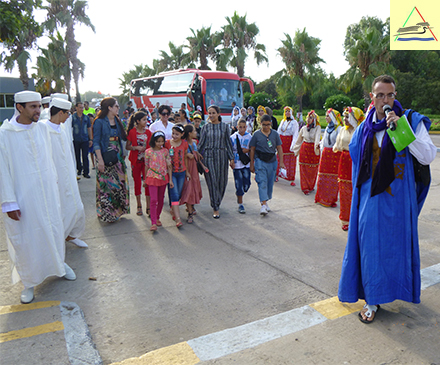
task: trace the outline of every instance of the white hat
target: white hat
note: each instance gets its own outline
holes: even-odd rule
[[[42,104],[48,104],[50,102],[51,98],[50,96],[45,96],[47,97],[43,97],[41,101]]]
[[[64,99],[58,98],[52,98],[50,102],[49,107],[50,108],[53,106],[63,110],[70,110],[72,103],[69,101]]]
[[[66,100],[68,100],[68,96],[67,94],[59,93],[53,93],[55,94],[51,94],[51,98],[60,98]]]
[[[41,102],[41,97],[40,93],[26,90],[26,91],[19,92],[14,95],[14,99],[15,103],[37,102]]]

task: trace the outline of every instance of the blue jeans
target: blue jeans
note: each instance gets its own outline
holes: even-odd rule
[[[174,186],[171,190],[168,185],[168,188],[171,205],[175,205],[179,203],[183,187],[184,182],[186,177],[186,171],[182,171],[184,172],[173,172],[172,175],[172,181],[174,185]]]
[[[258,187],[259,196],[260,202],[266,201],[272,199],[273,186],[277,168],[277,159],[273,162],[265,162],[257,158],[255,158],[254,164],[256,177],[255,177]]]
[[[239,169],[234,169],[233,171],[235,183],[236,193],[237,196],[242,196],[249,190],[251,183],[251,178],[250,169],[248,168],[243,168]]]

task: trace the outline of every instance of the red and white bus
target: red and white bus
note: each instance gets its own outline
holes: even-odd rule
[[[240,78],[237,74],[228,72],[218,71],[212,71],[193,69],[182,69],[174,71],[164,72],[155,76],[136,79],[131,81],[130,99],[135,104],[137,108],[146,108],[151,112],[154,108],[157,102],[170,106],[174,112],[180,111],[182,103],[186,103],[186,111],[193,112],[199,105],[205,117],[207,120],[207,110],[210,105],[214,104],[220,107],[222,118],[225,121],[230,121],[233,107],[231,102],[235,102],[238,107],[243,107],[243,98],[242,81],[249,82],[251,93],[254,93],[254,86],[252,81],[246,78]]]

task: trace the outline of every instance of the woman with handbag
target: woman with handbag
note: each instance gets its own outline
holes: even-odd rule
[[[104,222],[112,223],[118,220],[122,215],[130,213],[129,204],[129,189],[123,150],[122,140],[127,141],[126,133],[118,116],[119,108],[118,102],[115,98],[109,97],[103,99],[101,103],[101,109],[94,123],[93,130],[93,146],[96,157],[98,169],[96,171],[97,182],[96,191],[97,214],[99,219]]]
[[[250,173],[249,145],[252,138],[252,135],[246,131],[246,119],[240,119],[237,125],[238,131],[234,133],[231,137],[232,146],[234,154],[234,159],[235,167],[233,171],[235,184],[238,207],[238,212],[242,214],[246,213],[243,203],[243,196],[249,189],[251,184]]]
[[[197,151],[197,145],[195,141],[197,134],[195,127],[191,124],[187,124],[184,128],[184,132],[183,139],[187,141],[188,145],[187,158],[187,169],[191,175],[191,179],[186,179],[183,186],[180,202],[180,205],[186,204],[186,209],[188,213],[187,223],[193,223],[193,216],[197,213],[193,205],[199,204],[202,197],[202,192],[197,163],[200,159],[200,155]]]
[[[261,129],[254,133],[250,142],[250,171],[256,174],[255,180],[257,181],[260,203],[261,205],[260,214],[264,216],[271,211],[268,205],[267,201],[272,199],[273,186],[274,184],[277,167],[277,162],[276,153],[278,152],[281,169],[285,167],[283,160],[283,154],[282,143],[279,134],[271,128],[272,124],[271,117],[266,114],[261,117]]]

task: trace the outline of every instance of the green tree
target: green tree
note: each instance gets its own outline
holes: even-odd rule
[[[280,73],[278,84],[281,89],[286,93],[290,91],[296,95],[299,107],[299,111],[302,112],[303,108],[302,100],[307,91],[311,89],[312,83],[318,81],[315,76],[317,72],[319,63],[324,62],[318,55],[320,48],[320,39],[309,36],[305,28],[301,31],[297,30],[293,39],[289,34],[285,34],[286,39],[282,41],[283,46],[277,49],[286,67]]]
[[[81,100],[79,89],[79,79],[84,70],[84,66],[81,70],[81,63],[77,56],[80,43],[75,40],[75,26],[79,23],[91,28],[95,33],[95,28],[86,12],[88,5],[86,0],[47,0],[48,5],[44,7],[47,11],[47,18],[44,23],[44,27],[53,33],[57,28],[57,26],[66,27],[66,32],[67,52],[76,91],[76,100],[79,101]]]
[[[0,1],[0,42],[13,42],[15,38],[23,28],[35,27],[36,23],[32,15],[34,9],[38,9],[41,5],[41,0],[16,0],[14,1]]]
[[[226,16],[227,25],[223,26],[219,36],[222,40],[223,48],[218,52],[217,59],[217,64],[221,70],[225,68],[223,67],[227,64],[236,69],[237,73],[240,77],[244,76],[245,63],[249,50],[254,50],[254,57],[258,65],[264,62],[268,63],[268,59],[265,46],[256,42],[256,38],[259,33],[259,29],[255,23],[247,23],[246,15],[241,18],[235,11],[232,18]]]
[[[190,50],[189,55],[191,62],[200,62],[200,70],[210,70],[208,63],[209,58],[215,62],[216,54],[216,48],[220,43],[217,37],[213,34],[211,34],[211,27],[206,28],[202,27],[201,29],[194,31],[191,27],[192,36],[186,38],[189,43],[189,48]]]
[[[195,64],[191,62],[189,53],[185,53],[183,49],[184,49],[184,45],[176,46],[171,40],[168,44],[170,50],[168,54],[166,51],[160,50],[160,57],[159,61],[160,67],[163,71],[175,70],[187,67],[187,66],[195,68]]]
[[[27,64],[30,58],[29,50],[33,49],[36,45],[36,40],[42,33],[41,26],[33,19],[33,11],[40,6],[41,1],[31,2],[33,1],[18,1],[6,3],[2,1],[0,7],[0,18],[1,36],[3,49],[0,55],[0,63],[7,72],[11,72],[17,65],[19,72],[19,76],[25,90],[29,89],[29,80]],[[19,18],[16,24],[17,27],[13,26],[8,30],[8,24],[15,19],[15,16]]]
[[[36,82],[36,90],[43,95],[49,95],[55,92],[62,92],[70,90],[71,80],[71,74],[70,70],[67,50],[65,40],[59,32],[56,32],[55,36],[49,36],[50,42],[46,48],[40,48],[41,55],[37,57],[36,67],[33,68],[37,71],[32,75]]]
[[[139,64],[141,65],[135,65],[133,69],[123,73],[121,78],[119,78],[120,83],[120,87],[122,90],[122,95],[128,95],[130,91],[130,84],[132,80],[145,77],[153,76],[162,71],[158,68],[160,60],[154,60],[153,63],[153,68],[148,67],[150,66]]]
[[[347,72],[340,78],[341,84],[346,92],[360,83],[363,88],[363,95],[366,107],[370,103],[369,93],[373,79],[378,76],[385,73],[392,73],[393,69],[390,64],[389,39],[389,27],[387,24],[389,20],[381,26],[377,18],[364,17],[358,25],[353,25],[348,28],[346,38],[344,45],[344,53],[350,66]]]

